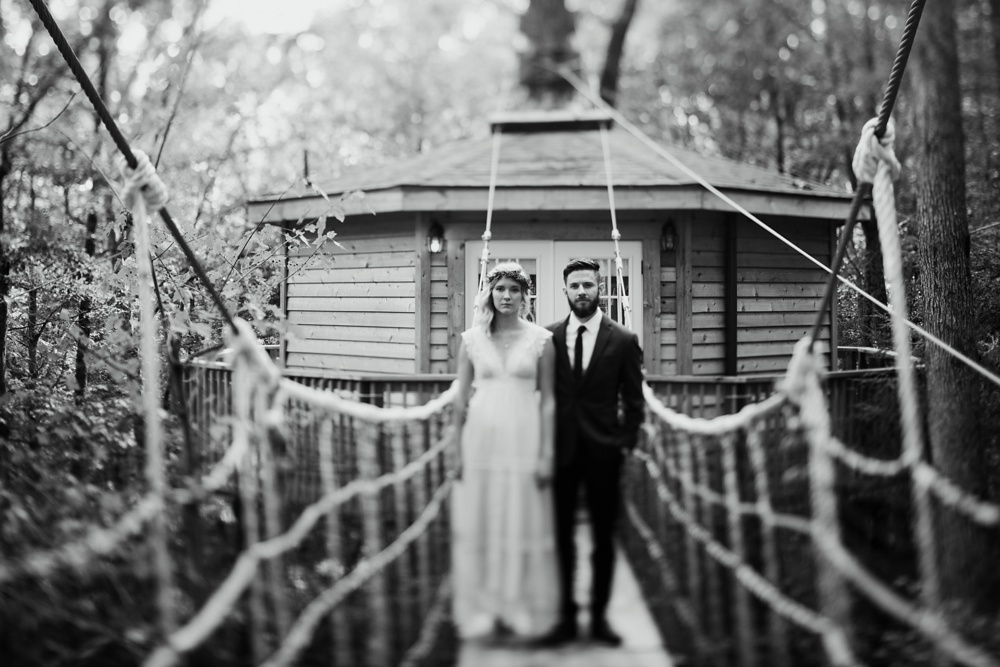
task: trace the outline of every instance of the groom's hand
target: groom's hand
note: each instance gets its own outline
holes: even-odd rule
[[[545,488],[551,483],[553,475],[553,462],[551,457],[545,456],[540,457],[536,466],[535,474],[536,482],[540,488]]]

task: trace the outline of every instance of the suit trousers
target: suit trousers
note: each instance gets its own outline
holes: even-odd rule
[[[554,477],[554,493],[556,517],[556,543],[559,563],[561,600],[560,615],[563,622],[575,622],[577,607],[574,597],[576,551],[574,538],[578,500],[582,486],[593,540],[593,551],[591,555],[592,577],[590,602],[591,622],[603,618],[610,598],[615,558],[614,534],[621,503],[620,479],[623,459],[622,450],[596,452],[595,446],[583,446],[578,449],[575,460],[556,469]]]

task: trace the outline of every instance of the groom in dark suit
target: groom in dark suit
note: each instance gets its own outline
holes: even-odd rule
[[[642,353],[637,335],[605,316],[599,306],[600,264],[590,259],[575,259],[563,269],[564,289],[572,312],[566,320],[550,325],[556,350],[556,399],[557,409],[554,488],[557,548],[560,570],[561,603],[559,624],[541,640],[544,645],[557,645],[571,641],[577,637],[577,605],[572,594],[576,556],[574,538],[577,503],[582,486],[592,532],[594,549],[591,555],[593,575],[590,604],[590,635],[593,640],[617,647],[622,639],[607,622],[606,611],[610,597],[615,556],[614,543],[615,526],[621,503],[620,477],[624,456],[635,444],[645,407],[642,392]]]

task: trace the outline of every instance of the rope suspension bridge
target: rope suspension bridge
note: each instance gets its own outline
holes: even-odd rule
[[[922,453],[917,385],[910,352],[898,243],[891,184],[899,168],[891,154],[892,129],[888,119],[902,67],[895,68],[880,118],[866,127],[856,163],[863,182],[872,183],[891,289],[896,368],[876,380],[896,393],[900,418],[896,452],[829,406],[843,401],[810,337],[801,340],[781,382],[706,382],[696,391],[674,391],[678,383],[651,377],[644,388],[648,412],[642,439],[627,464],[625,550],[637,568],[672,649],[709,665],[864,664],[870,640],[854,620],[856,613],[877,614],[922,643],[939,664],[1000,667],[1000,648],[965,634],[948,619],[941,589],[934,516],[1000,531],[1000,507],[963,491],[933,466]],[[168,487],[157,398],[154,298],[141,298],[148,492],[110,527],[93,529],[78,542],[0,562],[0,591],[20,581],[81,572],[135,540],[148,541],[155,578],[158,636],[143,664],[158,667],[179,664],[234,623],[246,623],[252,663],[275,666],[317,661],[339,665],[417,665],[429,653],[447,615],[449,580],[448,511],[453,385],[442,378],[372,383],[284,377],[258,344],[251,326],[229,315],[212,289],[226,322],[234,357],[231,370],[188,367],[192,413],[213,464],[185,488]],[[180,507],[199,504],[218,493],[230,494],[243,545],[226,576],[199,603],[180,610],[168,518]],[[913,523],[896,528],[913,554],[908,589],[858,546],[845,522],[852,501],[844,487],[865,478],[903,508],[896,511]],[[137,257],[149,257],[145,229],[147,208],[158,210],[166,222],[165,193],[146,157],[129,150],[123,139],[125,197],[137,221]],[[609,170],[607,175],[622,322],[630,321]],[[489,260],[490,221],[500,140],[496,134],[480,286]],[[41,1],[32,2],[71,67],[75,59]],[[922,3],[915,2],[904,41],[907,53]],[[98,110],[102,103],[82,76],[81,83]],[[602,149],[609,166],[606,133],[602,128]]]

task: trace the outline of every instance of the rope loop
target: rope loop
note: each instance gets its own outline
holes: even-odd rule
[[[482,234],[482,237],[481,237],[484,242],[488,242],[491,240],[492,236],[491,231],[487,230]]]
[[[880,140],[875,133],[878,123],[878,118],[873,118],[864,125],[860,141],[856,149],[852,163],[852,167],[859,182],[864,183],[874,183],[878,169],[880,163],[888,167],[893,181],[897,179],[901,170],[901,166],[894,152],[895,129],[893,120],[890,118],[886,126],[886,131]]]
[[[234,350],[237,357],[245,360],[253,373],[264,381],[269,387],[275,387],[281,382],[281,372],[271,360],[258,340],[256,334],[250,324],[239,318],[234,318],[235,333],[230,330],[228,334],[229,344]]]
[[[148,156],[142,150],[133,150],[137,163],[134,169],[129,167],[123,156],[118,158],[118,164],[120,172],[125,180],[122,197],[129,209],[134,209],[138,197],[142,197],[147,211],[157,211],[165,206],[169,198],[169,193],[165,184],[158,175]]]
[[[621,237],[621,233],[620,232],[617,228],[613,228],[611,236],[612,240],[617,241],[615,242],[620,241]]]

